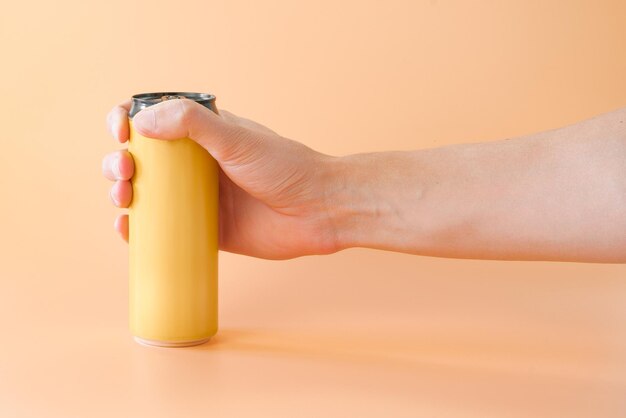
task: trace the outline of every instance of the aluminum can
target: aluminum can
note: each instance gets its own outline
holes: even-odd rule
[[[170,347],[184,347],[205,343],[217,332],[218,322],[218,165],[207,151],[191,139],[160,140],[142,136],[132,127],[132,119],[140,110],[166,100],[191,99],[217,113],[214,96],[209,94],[182,92],[159,92],[133,95],[129,115],[130,131],[129,150],[134,160],[135,170],[132,179],[133,195],[129,210],[129,303],[130,329],[136,341],[143,344]]]

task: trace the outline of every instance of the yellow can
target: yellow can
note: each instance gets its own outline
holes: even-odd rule
[[[129,151],[134,159],[135,171],[132,179],[133,197],[129,209],[129,277],[130,329],[136,341],[145,344],[169,347],[181,347],[201,344],[207,341],[217,332],[218,322],[217,291],[218,263],[218,165],[208,152],[191,139],[161,140],[141,136],[132,126],[132,117],[142,109],[166,100],[187,98],[196,101],[217,113],[214,96],[207,94],[179,92],[164,92],[133,95],[130,115],[130,132]]]

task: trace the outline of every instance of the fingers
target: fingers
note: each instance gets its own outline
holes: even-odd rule
[[[111,199],[115,206],[122,208],[125,208],[129,206],[132,200],[132,187],[129,181],[120,180],[115,182],[110,191],[110,195]]]
[[[116,106],[107,114],[107,126],[109,131],[115,139],[122,143],[127,141],[129,138],[129,134],[128,113],[130,109],[131,101],[128,100]]]
[[[102,162],[102,171],[104,176],[108,179],[115,182],[110,191],[110,197],[114,204],[119,207],[128,207],[132,199],[132,187],[130,181],[134,173],[134,162],[131,155],[126,151],[117,151],[106,155]],[[107,123],[107,127],[112,136],[121,143],[126,142],[129,138],[128,112],[130,111],[131,100],[127,100],[119,105],[114,107],[108,114],[106,119]],[[115,229],[125,241],[128,241],[128,215],[124,214],[117,217],[114,224]]]
[[[108,154],[103,158],[102,165],[102,171],[104,176],[111,181],[122,180],[127,180],[131,179],[134,173],[134,162],[131,155],[128,151],[122,150],[120,151],[116,151]]]
[[[168,140],[188,137],[197,142],[219,160],[224,153],[225,148],[234,147],[239,139],[233,132],[236,126],[230,123],[207,108],[191,100],[185,99],[175,99],[166,101],[149,107],[136,114],[133,119],[133,126],[138,132],[147,137]]]
[[[235,114],[231,113],[231,112],[224,109],[220,109],[219,112],[220,116],[225,120],[230,122],[235,123],[238,118]]]
[[[110,191],[110,196],[115,206],[123,208],[128,207],[132,199],[132,186],[129,180],[134,175],[134,163],[131,155],[126,151],[116,151],[105,156],[102,163],[102,170],[105,177],[110,180],[115,182]]]
[[[133,119],[133,124],[136,129],[145,136],[161,139],[176,139],[186,137],[198,139],[193,137],[209,129],[219,127],[220,117],[207,108],[191,100],[185,99],[177,99],[175,100],[169,100],[149,107],[136,114]]]
[[[119,215],[115,220],[114,224],[114,228],[126,242],[128,242],[129,232],[128,214],[123,214],[123,215]]]

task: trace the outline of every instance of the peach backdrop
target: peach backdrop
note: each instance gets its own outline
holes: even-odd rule
[[[224,416],[622,417],[626,415],[626,266],[445,260],[357,249],[329,256],[274,262],[221,253],[220,258],[220,332],[212,343],[195,349],[151,349],[134,344],[127,329],[127,247],[111,230],[116,211],[108,200],[108,182],[100,176],[100,157],[117,146],[104,129],[104,116],[111,106],[134,93],[166,89],[208,91],[218,95],[218,106],[254,119],[326,153],[339,154],[390,149],[407,149],[503,138],[561,126],[626,105],[626,2],[620,0],[418,1],[117,1],[9,2],[0,13],[0,118],[1,126],[0,183],[3,194],[0,215],[0,417]]]

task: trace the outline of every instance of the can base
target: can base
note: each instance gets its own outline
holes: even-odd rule
[[[152,346],[172,348],[181,347],[187,347],[200,345],[206,343],[212,338],[210,337],[197,340],[177,341],[165,341],[146,339],[134,336],[134,340],[138,343],[147,346]]]

